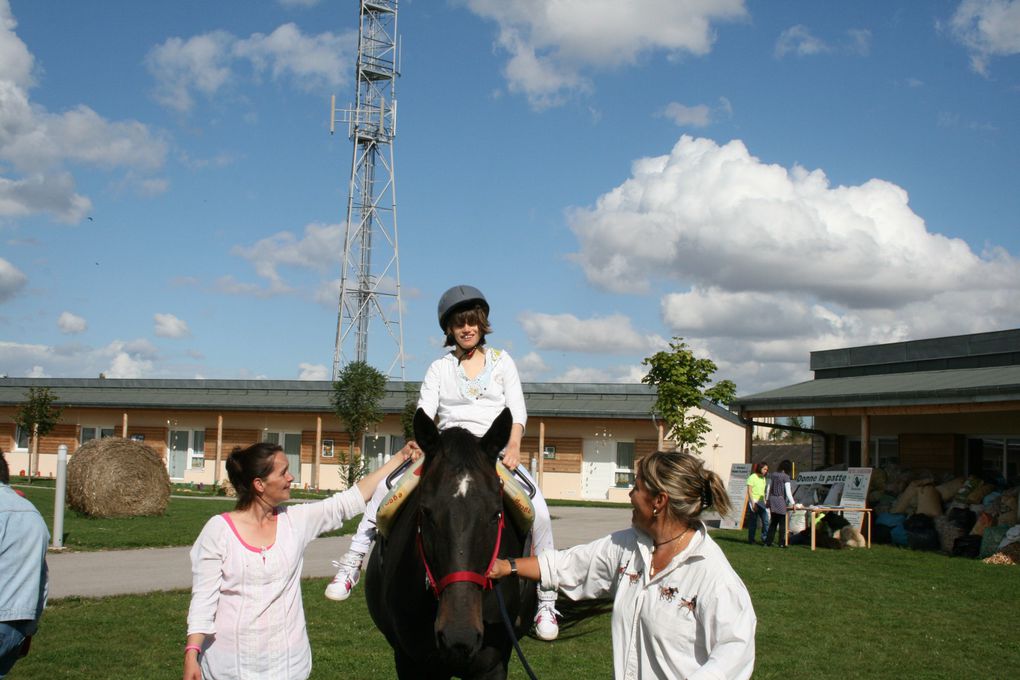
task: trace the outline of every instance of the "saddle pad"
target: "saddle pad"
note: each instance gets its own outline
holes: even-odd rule
[[[377,514],[376,527],[383,536],[387,536],[402,504],[419,483],[423,458],[413,463],[384,497],[381,502]],[[496,467],[504,488],[504,507],[517,528],[523,532],[529,531],[533,523],[535,514],[533,505],[526,491],[513,475],[502,463],[498,462]]]
[[[400,507],[409,495],[415,489],[419,482],[424,458],[418,458],[404,473],[381,501],[377,513],[376,527],[383,536],[387,536]]]
[[[528,494],[510,470],[503,465],[502,461],[498,461],[496,465],[497,472],[503,482],[504,500],[504,507],[510,516],[516,527],[523,533],[531,529],[535,515],[533,504]]]

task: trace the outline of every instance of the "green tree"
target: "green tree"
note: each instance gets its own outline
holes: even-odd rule
[[[346,465],[346,484],[352,487],[365,473],[364,461],[356,453],[356,447],[369,427],[382,421],[384,414],[380,404],[385,394],[386,376],[362,360],[348,363],[341,371],[335,383],[332,401],[336,414],[350,437],[350,445],[348,455],[340,460],[341,464]]]
[[[420,383],[412,382],[405,382],[405,404],[401,414],[401,424],[404,436],[407,441],[414,440],[413,420],[417,409],[420,387]]]
[[[15,417],[16,424],[25,431],[29,433],[30,439],[29,454],[29,477],[30,481],[38,471],[38,444],[39,437],[44,436],[53,430],[60,420],[62,408],[54,404],[59,399],[46,387],[40,388],[30,388],[26,395],[26,401],[19,408]]]
[[[657,398],[652,410],[667,424],[667,438],[677,443],[678,447],[698,451],[705,445],[704,436],[712,429],[708,419],[698,414],[689,414],[690,410],[698,408],[705,399],[717,404],[727,404],[735,398],[736,386],[732,381],[722,380],[709,387],[713,375],[718,367],[709,359],[698,359],[680,336],[671,339],[669,351],[660,351],[641,362],[650,369],[641,382],[657,387]]]

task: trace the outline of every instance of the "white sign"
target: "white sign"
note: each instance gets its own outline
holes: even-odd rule
[[[865,508],[872,468],[850,468],[846,471],[816,471],[799,473],[792,486],[797,501],[807,505],[816,504],[849,508]],[[861,532],[864,513],[848,512],[844,514],[847,521]],[[815,490],[826,491],[822,487],[831,487],[826,494],[823,501],[814,497]]]
[[[872,469],[873,468],[849,468],[847,472],[842,495],[839,503],[841,507],[858,508],[865,508]],[[864,513],[844,513],[844,518],[861,532]]]
[[[747,486],[747,479],[750,475],[753,468],[752,464],[742,464],[734,463],[731,467],[730,477],[727,486],[727,493],[729,498],[731,509],[729,514],[721,518],[720,528],[742,528],[745,508],[745,502]]]

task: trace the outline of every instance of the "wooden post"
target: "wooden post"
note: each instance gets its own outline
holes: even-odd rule
[[[217,419],[217,430],[216,449],[214,475],[214,486],[219,486],[222,456],[223,442],[223,418],[222,414],[218,414]]]
[[[665,432],[663,423],[657,423],[657,450],[662,451],[664,447],[664,442]]]
[[[124,412],[122,415],[122,437],[126,439],[128,436],[128,413]]]
[[[322,451],[322,415],[316,417],[316,430],[315,449],[313,453],[312,485],[315,490],[319,490],[320,471],[320,467]]]
[[[29,482],[39,473],[39,455],[38,450],[39,444],[38,423],[33,423],[33,427],[31,436],[29,460]]]
[[[544,470],[545,426],[544,420],[539,420],[539,434],[538,451],[536,455],[538,456],[537,467],[537,473],[538,479],[535,480],[540,489],[543,486]]]
[[[749,423],[745,427],[744,443],[745,449],[745,463],[752,463],[753,439],[753,432],[754,428],[753,424]]]
[[[870,467],[870,418],[867,414],[861,415],[861,458],[860,465],[863,467]]]

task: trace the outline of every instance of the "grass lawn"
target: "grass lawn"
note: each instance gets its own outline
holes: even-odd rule
[[[111,519],[88,518],[65,506],[64,525],[64,546],[73,550],[98,550],[191,545],[209,518],[232,509],[235,503],[235,499],[208,496],[196,498],[170,498],[164,516]],[[36,506],[44,518],[52,535],[55,490],[52,484],[33,483],[32,485],[16,485]],[[351,533],[356,529],[358,520],[348,521],[340,531],[325,534],[329,536]]]
[[[715,531],[715,537],[750,590],[758,618],[756,679],[874,678],[966,679],[1014,678],[1020,665],[1020,608],[1016,595],[1020,569],[878,545],[870,550],[810,552],[807,548],[769,549],[746,545],[741,531]],[[123,680],[179,677],[189,594],[179,592],[94,599],[67,599],[50,603],[30,656],[15,667],[10,679],[110,678]],[[324,578],[305,582],[305,603],[315,667],[311,678],[392,679],[392,653],[369,619],[361,587],[342,605],[323,599]],[[597,611],[598,607],[561,606],[572,616],[564,623],[560,640],[550,644],[527,638],[522,645],[539,679],[546,680],[611,677],[611,651],[608,613],[577,619],[576,614]],[[511,679],[525,678],[518,660],[511,661]]]

